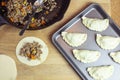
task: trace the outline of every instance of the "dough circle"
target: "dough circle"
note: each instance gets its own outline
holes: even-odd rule
[[[38,38],[34,37],[27,37],[23,39],[18,43],[18,44],[16,48],[16,55],[19,61],[27,65],[31,66],[35,66],[40,64],[44,62],[46,59],[48,55],[48,48],[46,44],[45,45],[44,41]],[[20,50],[23,46],[25,44],[29,42],[29,43],[33,43],[33,41],[38,42],[41,46],[42,44],[41,52],[42,50],[42,54],[40,56],[40,60],[36,59],[34,60],[30,60],[30,62],[27,58],[27,57],[20,56],[19,53],[20,55]]]
[[[1,54],[0,57],[0,79],[3,80],[16,80],[17,74],[17,70],[15,62],[11,57]]]

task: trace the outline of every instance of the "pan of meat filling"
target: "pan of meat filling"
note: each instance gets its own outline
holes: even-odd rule
[[[33,5],[36,0],[1,0],[0,3],[0,25],[5,24],[10,24],[14,25],[14,26],[19,28],[23,28],[26,23],[27,23],[30,16],[32,15],[33,11],[32,12]],[[70,1],[71,0],[44,0],[43,3],[43,5],[37,8],[37,9],[34,16],[32,17],[29,27],[28,26],[27,30],[35,30],[42,29],[51,25],[56,22],[61,20],[63,17],[69,5]]]

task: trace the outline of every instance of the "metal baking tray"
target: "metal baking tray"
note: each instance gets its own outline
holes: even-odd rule
[[[96,34],[98,33],[102,35],[115,36],[120,36],[120,32],[119,28],[113,21],[99,5],[95,3],[92,4],[90,4],[86,9],[81,12],[75,17],[66,24],[61,28],[53,34],[52,39],[53,44],[54,44],[61,53],[65,58],[71,65],[82,79],[85,80],[93,80],[92,76],[91,78],[90,76],[86,70],[89,67],[93,66],[110,65],[114,65],[115,69],[113,75],[107,80],[120,80],[120,76],[117,75],[120,74],[120,65],[114,62],[109,55],[109,53],[113,51],[117,51],[120,50],[120,45],[116,48],[112,50],[104,50],[99,47],[96,43],[95,38]],[[109,21],[109,29],[108,27],[105,31],[101,32],[98,32],[87,29],[82,23],[81,20],[82,15],[83,16],[94,18],[98,18],[102,19],[106,18],[109,19],[110,23]],[[72,50],[75,49],[84,49],[93,50],[97,50],[101,52],[101,57],[95,62],[86,64],[79,61],[75,59],[75,57],[73,55]],[[73,32],[87,33],[88,35],[87,41],[85,43],[78,47],[71,47],[63,40],[61,36],[61,32],[64,32],[62,31]]]

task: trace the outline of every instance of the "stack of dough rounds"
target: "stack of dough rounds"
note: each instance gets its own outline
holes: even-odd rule
[[[11,57],[1,54],[0,57],[0,80],[16,80],[17,75],[17,71],[15,62]]]
[[[30,66],[35,66],[40,64],[44,62],[46,59],[48,55],[48,48],[46,44],[45,45],[44,41],[38,38],[34,37],[27,37],[23,39],[18,43],[18,44],[16,48],[16,55],[19,61]],[[29,43],[27,42],[32,43],[34,42],[34,41],[39,43],[42,47],[41,49],[42,53],[41,55],[40,53],[40,60],[37,59],[33,60],[28,60],[27,57],[24,57],[19,55],[20,53],[20,51],[24,44]]]

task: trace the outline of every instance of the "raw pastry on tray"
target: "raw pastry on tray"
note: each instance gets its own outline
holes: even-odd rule
[[[73,47],[77,47],[83,44],[87,39],[87,34],[83,33],[73,33],[67,32],[63,32],[61,33],[62,37],[66,43]]]
[[[106,80],[110,78],[113,74],[114,70],[114,66],[110,65],[103,65],[105,66],[100,66],[88,67],[87,70],[91,77],[95,80]]]
[[[111,50],[114,49],[119,45],[120,41],[120,37],[116,37],[108,36],[102,36],[101,34],[97,34],[96,39],[97,44],[103,49],[107,50]]]
[[[87,50],[80,50],[74,49],[73,51],[73,55],[74,55],[76,59],[84,63],[89,63],[97,61],[101,54],[99,51]]]
[[[120,64],[120,51],[116,51],[118,52],[111,52],[110,55],[112,59],[116,62]]]
[[[107,29],[109,25],[109,19],[102,19],[92,18],[82,17],[82,22],[88,29],[101,32]]]

